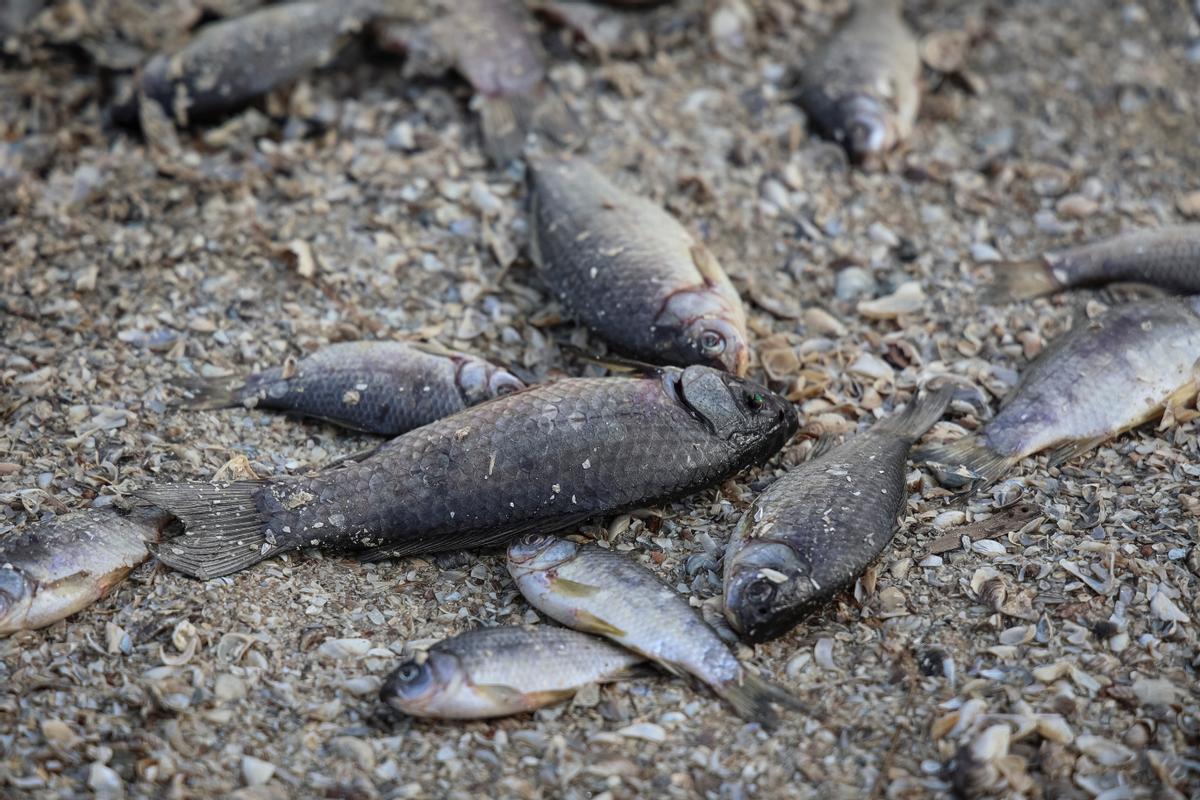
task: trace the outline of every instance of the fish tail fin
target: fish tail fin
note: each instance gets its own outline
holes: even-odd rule
[[[184,378],[173,381],[173,385],[190,396],[174,401],[173,406],[193,410],[208,410],[234,407],[243,404],[247,387],[245,376],[230,375],[213,378]]]
[[[271,514],[260,509],[256,500],[267,481],[239,481],[225,484],[195,483],[168,484],[148,487],[137,492],[137,497],[172,514],[183,526],[185,532],[159,544],[154,553],[162,563],[189,576],[205,580],[236,572],[290,547],[277,544],[266,526]]]
[[[993,282],[981,292],[981,302],[990,305],[997,305],[1015,301],[1031,299],[1054,293],[1064,288],[1053,275],[1049,266],[1042,257],[1023,261],[1009,262],[997,265],[993,272]]]
[[[560,147],[569,148],[576,146],[584,140],[583,128],[560,95],[547,85],[541,84],[526,92],[485,97],[481,109],[481,125],[485,152],[494,163],[503,165],[521,156],[525,148],[527,134],[531,131],[550,140]]]
[[[912,452],[912,461],[951,466],[965,467],[985,485],[992,483],[1004,475],[1021,457],[1003,456],[994,451],[976,436],[968,436],[949,443],[928,445]]]
[[[931,389],[924,394],[911,400],[905,410],[879,422],[874,428],[878,431],[902,436],[914,442],[918,439],[942,417],[955,393],[956,389],[953,385],[947,384],[935,389]]]
[[[801,701],[785,689],[761,677],[747,669],[743,669],[739,679],[721,686],[717,692],[744,720],[760,722],[764,728],[771,729],[778,727],[779,718],[776,706],[799,711],[805,708]]]

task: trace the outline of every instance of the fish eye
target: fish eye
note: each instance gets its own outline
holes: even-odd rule
[[[770,581],[764,580],[758,580],[749,585],[746,590],[746,598],[748,602],[755,606],[759,607],[759,611],[766,611],[776,592],[774,585]]]
[[[700,348],[704,353],[718,354],[723,352],[726,347],[726,342],[724,337],[716,331],[712,330],[705,330],[700,334],[698,342]]]
[[[416,680],[421,674],[423,668],[414,661],[403,664],[399,667],[396,672],[397,677],[401,682],[410,683]]]
[[[757,411],[763,408],[765,404],[765,397],[762,393],[754,392],[748,392],[745,397],[746,405],[752,410]]]

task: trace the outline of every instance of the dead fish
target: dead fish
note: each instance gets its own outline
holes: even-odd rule
[[[897,0],[858,0],[851,15],[804,69],[799,101],[822,133],[842,145],[855,162],[868,162],[888,153],[910,135],[917,114],[920,98],[919,82],[921,65],[917,40],[902,18]]]
[[[22,532],[0,540],[0,635],[45,627],[85,608],[103,596],[150,556],[148,543],[155,543],[172,518],[157,512],[142,512],[126,515],[110,510],[72,513],[35,524]]]
[[[927,446],[914,452],[914,460],[946,465],[962,465],[986,485],[997,479],[1023,458],[1052,447],[1050,465],[1063,463],[1098,446],[1102,442],[1160,416],[1165,408],[1183,405],[1196,395],[1196,363],[1200,355],[1200,298],[1162,298],[1114,308],[1096,320],[1082,322],[1053,342],[1030,364],[1000,410],[978,433],[950,443]]]
[[[602,635],[651,660],[676,675],[691,675],[708,685],[742,717],[773,729],[779,723],[775,705],[793,709],[802,709],[799,699],[746,669],[688,601],[628,556],[593,545],[580,545],[569,540],[541,534],[530,534],[509,545],[506,564],[521,592],[532,605],[555,620],[577,630]]]
[[[903,412],[876,423],[870,429],[814,459],[791,469],[762,493],[742,517],[728,542],[724,562],[724,613],[735,631],[752,641],[762,641],[784,635],[808,612],[854,582],[891,541],[907,500],[905,482],[908,453],[913,444],[942,416],[954,393],[954,387],[947,386],[913,400]]]
[[[627,355],[654,363],[682,365],[703,364],[744,375],[750,358],[745,312],[739,296],[713,254],[659,206],[619,188],[588,162],[574,158],[536,158],[529,161],[531,192],[531,250],[542,274],[572,315]]]
[[[346,2],[309,1],[283,3],[205,26],[179,52],[154,56],[142,69],[136,81],[136,96],[158,103],[177,125],[184,126],[237,110],[259,96],[295,80],[307,72],[329,63],[345,44],[362,30],[363,26],[381,12],[381,0],[350,0]],[[116,119],[131,125],[137,118],[137,98],[115,110]]]
[[[309,546],[364,551],[367,560],[497,544],[532,529],[557,531],[588,519],[679,498],[713,485],[777,452],[798,427],[795,412],[788,401],[749,381],[698,365],[684,370],[665,368],[638,376],[566,379],[496,398],[398,436],[361,461],[311,475],[221,484],[200,483],[150,486],[137,494],[178,517],[187,533],[163,543],[156,554],[162,562],[189,575],[206,579],[234,572],[277,553]]]
[[[568,147],[582,143],[584,136],[581,125],[547,80],[544,55],[531,29],[532,15],[518,0],[461,0],[447,5],[447,12],[427,24],[416,25],[404,20],[383,20],[374,26],[373,35],[377,48],[407,56],[406,73],[410,75],[435,74],[452,68],[471,84],[481,99],[480,114],[484,148],[492,162],[503,165],[521,156],[529,132],[541,133],[557,144]]]
[[[368,341],[333,344],[297,361],[239,378],[222,377],[181,384],[196,396],[186,404],[197,409],[227,408],[240,405],[277,410],[319,419],[361,431],[390,436],[398,435],[486,400],[525,388],[523,383],[507,371],[477,357],[427,344]]]
[[[992,284],[985,292],[984,302],[997,303],[1035,298],[1073,288],[1102,286],[1106,284],[1128,282],[1146,284],[1180,294],[1200,293],[1200,223],[1127,232],[1106,240],[1045,254],[1039,258],[997,265]]]
[[[441,641],[401,664],[386,679],[379,694],[382,702],[410,716],[449,719],[481,719],[523,713],[566,700],[587,684],[607,683],[634,676],[645,658],[599,638],[556,626],[540,625],[475,629]]]

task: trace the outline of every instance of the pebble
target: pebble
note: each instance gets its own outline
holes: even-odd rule
[[[1082,219],[1090,216],[1098,210],[1099,205],[1096,201],[1081,194],[1068,194],[1060,199],[1056,205],[1056,211],[1060,217],[1068,219]]]
[[[381,679],[375,676],[367,675],[354,677],[343,681],[342,687],[351,694],[357,696],[365,696],[372,695],[378,692],[382,684]]]
[[[240,767],[243,779],[247,786],[256,786],[266,784],[274,775],[276,768],[275,764],[250,756],[243,756]]]
[[[993,247],[985,243],[979,242],[972,245],[970,249],[972,259],[977,263],[991,263],[1003,261],[1001,254]]]
[[[957,509],[940,513],[934,519],[932,523],[933,527],[938,530],[944,530],[965,524],[966,520],[966,513]]]
[[[246,693],[245,683],[237,676],[223,672],[216,677],[214,685],[214,694],[217,699],[225,702],[238,700],[244,697]]]
[[[352,760],[362,769],[366,771],[374,770],[376,763],[374,752],[369,742],[355,736],[340,736],[331,740],[331,749],[340,756]]]
[[[885,225],[879,222],[874,222],[869,227],[867,232],[870,239],[874,242],[885,245],[890,248],[898,247],[900,243],[898,236],[889,228]]]
[[[401,121],[392,126],[389,130],[385,140],[386,145],[393,150],[406,151],[410,151],[416,149],[416,141],[413,127],[409,122]]]
[[[42,720],[40,727],[43,735],[48,742],[66,748],[72,747],[80,741],[79,737],[67,723],[57,719],[50,718]]]
[[[894,377],[894,371],[892,367],[881,359],[869,353],[863,353],[846,369],[852,374],[863,376],[874,380],[883,379],[890,379]]]
[[[1194,219],[1200,219],[1200,190],[1196,190],[1182,195],[1177,199],[1177,207],[1180,213],[1186,217]]]
[[[619,730],[618,734],[627,738],[634,738],[659,743],[666,741],[666,732],[663,727],[657,724],[647,722],[645,723],[636,723],[625,727]]]
[[[873,300],[859,303],[858,311],[861,315],[870,319],[886,320],[895,319],[902,315],[914,313],[922,309],[925,305],[926,298],[920,283],[910,281],[901,285],[890,295]]]
[[[358,658],[365,655],[371,648],[370,640],[362,638],[347,638],[345,639],[328,639],[323,642],[318,651],[320,655],[333,659]]]
[[[120,797],[124,795],[124,783],[116,771],[104,764],[97,762],[90,765],[87,786],[94,791],[98,797],[107,798]]]
[[[814,307],[806,309],[803,313],[803,323],[811,333],[839,337],[845,336],[847,330],[845,325],[824,309]]]
[[[876,290],[876,283],[871,274],[861,267],[851,266],[840,271],[836,278],[835,294],[838,299],[845,302],[849,302],[864,296],[873,296]]]

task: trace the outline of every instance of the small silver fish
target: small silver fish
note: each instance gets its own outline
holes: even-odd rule
[[[1166,407],[1178,407],[1195,397],[1197,388],[1197,361],[1200,357],[1200,297],[1154,299],[1114,308],[1098,319],[1081,322],[1046,348],[1025,370],[1019,382],[997,413],[978,433],[946,444],[931,445],[914,452],[913,459],[940,465],[962,466],[983,483],[992,483],[1024,457],[1052,448],[1051,465],[1060,464],[1095,448],[1102,442],[1160,416]]]
[[[996,265],[993,284],[985,290],[984,302],[997,303],[1034,298],[1077,287],[1096,287],[1112,283],[1131,282],[1145,284],[1179,294],[1200,293],[1200,223],[1127,232],[1108,239],[1045,254],[1039,258]]]
[[[401,664],[386,679],[379,694],[383,703],[412,716],[451,719],[480,719],[523,713],[563,701],[587,684],[612,682],[633,676],[644,658],[597,637],[552,625],[480,628],[443,640]]]
[[[0,539],[0,635],[44,627],[82,610],[103,596],[150,556],[148,545],[157,542],[160,534],[171,519],[168,514],[140,510],[127,516],[110,510],[72,513],[33,525],[23,532]]]
[[[785,690],[747,670],[689,602],[663,583],[654,574],[624,555],[592,545],[583,545],[548,535],[532,534],[512,543],[507,552],[507,566],[521,593],[536,608],[562,624],[586,632],[602,635],[649,659],[677,675],[689,674],[704,682],[746,720],[757,721],[770,729],[778,724],[776,705],[799,710],[801,702]]]

